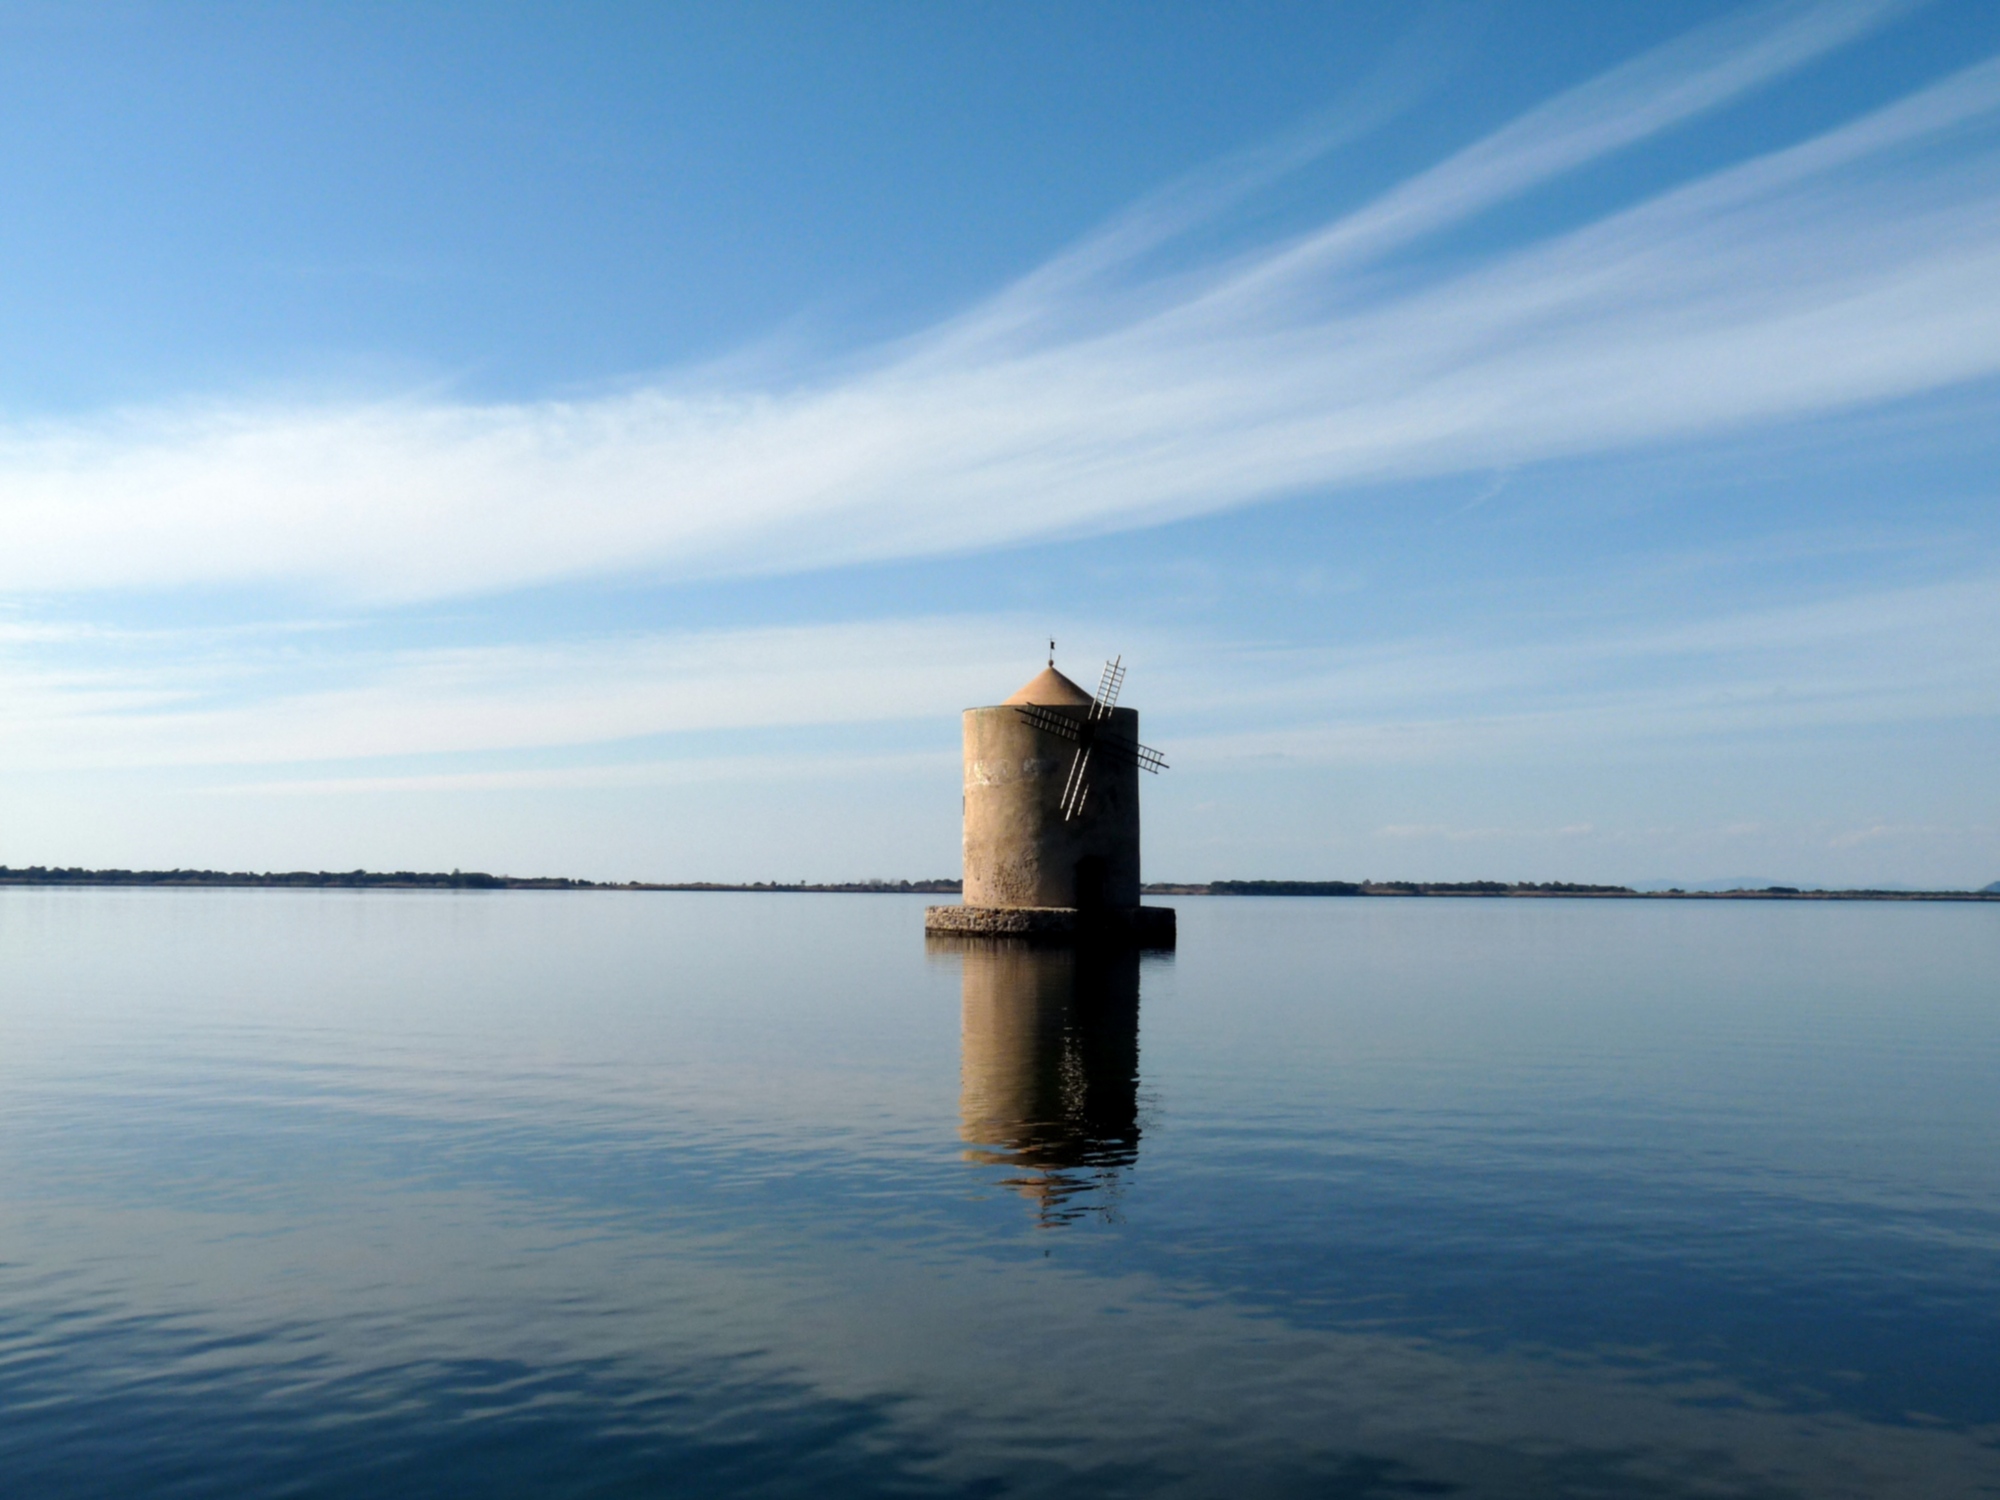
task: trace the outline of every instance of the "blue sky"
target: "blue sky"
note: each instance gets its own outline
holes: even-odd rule
[[[1147,786],[1147,875],[1981,884],[2000,876],[2000,512],[2000,10],[1982,3],[1409,6],[0,6],[0,818],[0,864],[479,868],[613,878],[811,879],[956,873],[958,712],[1029,677],[1047,635],[1082,680],[1114,651],[1169,773]]]

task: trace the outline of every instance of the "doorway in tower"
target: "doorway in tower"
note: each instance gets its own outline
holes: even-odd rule
[[[1107,879],[1107,862],[1102,856],[1087,856],[1077,861],[1074,872],[1074,902],[1078,911],[1098,911],[1104,908]]]

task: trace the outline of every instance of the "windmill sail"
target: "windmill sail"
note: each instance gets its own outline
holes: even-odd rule
[[[1021,705],[1016,709],[1023,719],[1037,729],[1070,741],[1076,746],[1060,803],[1065,821],[1072,821],[1082,816],[1089,796],[1089,771],[1093,755],[1101,755],[1155,774],[1167,767],[1163,754],[1111,729],[1110,721],[1125,675],[1121,656],[1107,663],[1098,690],[1081,720],[1040,705]]]
[[[1091,749],[1088,744],[1080,744],[1073,757],[1060,804],[1066,821],[1071,821],[1082,815],[1088,792],[1087,775]]]
[[[1093,699],[1088,716],[1094,720],[1108,718],[1114,707],[1125,676],[1121,655],[1106,664],[1097,693]]]

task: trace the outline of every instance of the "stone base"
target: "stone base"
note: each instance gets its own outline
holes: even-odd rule
[[[931,935],[1021,938],[1052,942],[1107,941],[1147,948],[1170,949],[1176,945],[1176,915],[1173,907],[1110,908],[1086,914],[1075,908],[1057,907],[998,908],[960,905],[926,907],[925,932]]]

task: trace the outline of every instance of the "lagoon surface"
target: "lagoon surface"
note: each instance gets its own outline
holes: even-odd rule
[[[2000,906],[1527,900],[1181,900],[1179,953],[1142,961],[925,946],[919,900],[881,895],[0,890],[0,1473],[18,1496],[1948,1496],[2000,1494]]]

